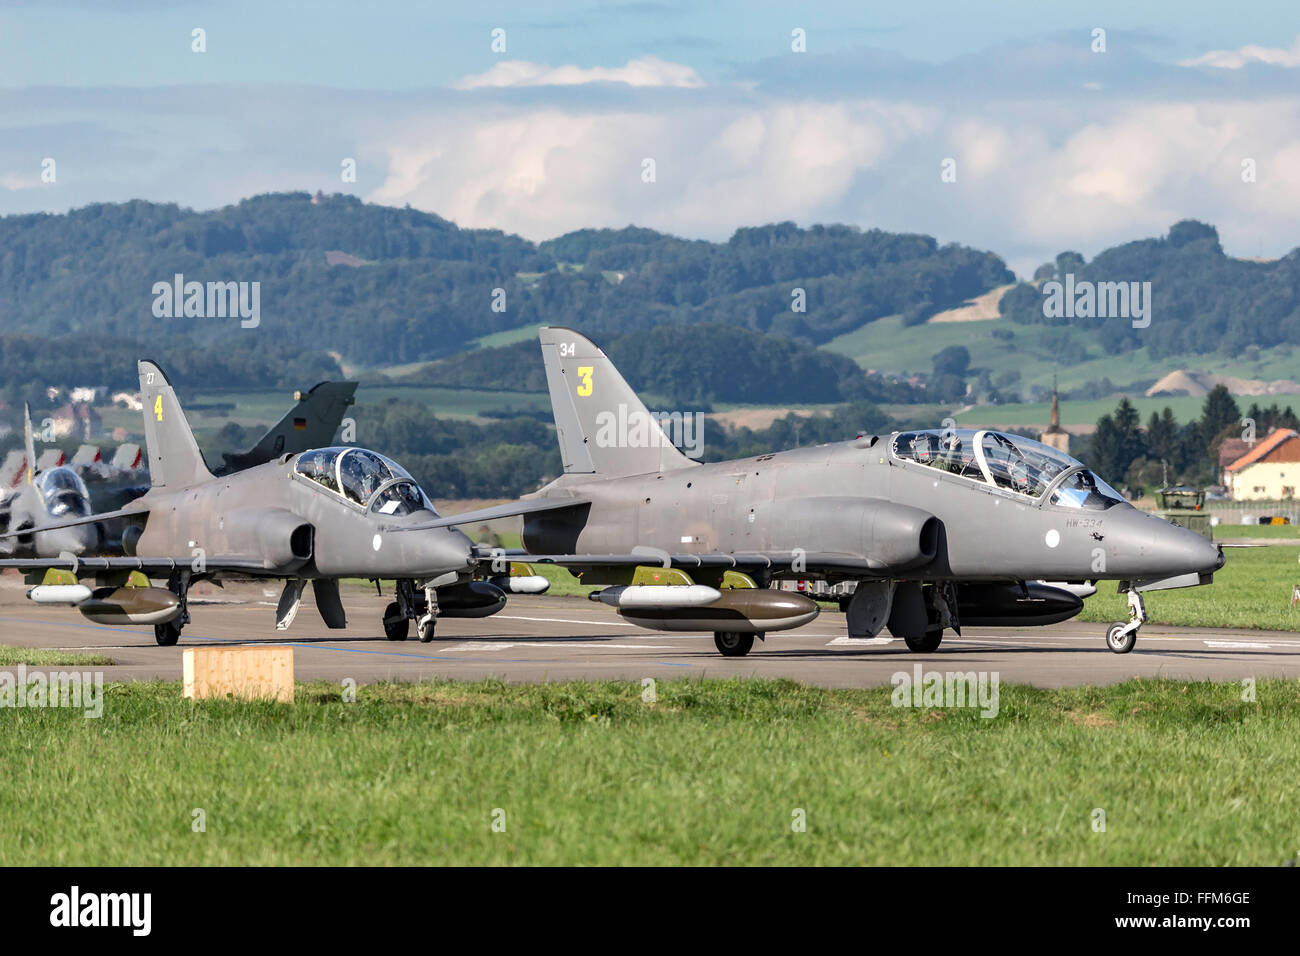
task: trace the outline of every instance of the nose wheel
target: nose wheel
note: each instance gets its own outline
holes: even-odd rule
[[[396,601],[389,604],[384,615],[385,636],[390,640],[403,641],[408,637],[410,623],[414,620],[416,636],[420,642],[427,643],[434,639],[438,605],[436,588],[429,586],[419,588],[411,579],[398,579],[396,583]]]
[[[1116,622],[1107,629],[1106,640],[1107,647],[1114,653],[1121,654],[1130,652],[1135,645],[1140,627],[1147,619],[1144,601],[1140,592],[1130,584],[1128,592],[1128,599],[1130,618],[1129,622]]]

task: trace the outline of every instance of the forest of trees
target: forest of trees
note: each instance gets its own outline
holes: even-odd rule
[[[1105,250],[1088,263],[1076,252],[1062,252],[1053,263],[1044,264],[1035,274],[1038,279],[1060,279],[1073,273],[1076,282],[1150,282],[1152,305],[1149,327],[1136,329],[1129,318],[1045,317],[1043,291],[1025,282],[1008,291],[1001,303],[1002,314],[1018,322],[1068,325],[1088,331],[1112,355],[1146,346],[1152,357],[1213,352],[1240,357],[1250,346],[1300,345],[1300,248],[1276,261],[1260,262],[1226,256],[1214,227],[1188,219],[1172,226],[1167,237],[1134,241]]]
[[[585,230],[539,244],[492,230],[467,230],[429,213],[363,203],[355,197],[286,193],[258,196],[218,210],[203,212],[141,201],[87,206],[64,215],[35,214],[0,217],[0,333],[22,332],[57,340],[88,332],[167,348],[291,346],[313,353],[335,352],[354,364],[381,366],[452,356],[483,335],[531,324],[580,325],[584,331],[609,338],[662,325],[711,321],[818,343],[882,316],[901,313],[916,322],[1012,278],[1000,257],[954,245],[941,246],[930,237],[835,226],[796,227],[791,222],[740,230],[727,242],[687,241],[645,229]],[[179,273],[188,281],[260,282],[261,325],[244,330],[237,320],[214,318],[156,318],[152,312],[154,283],[171,281]],[[353,256],[349,265],[328,265],[330,250]],[[800,288],[804,311],[794,311]]]
[[[159,362],[169,376],[185,390],[200,388],[294,388],[344,376],[336,360],[325,352],[251,340],[226,344],[219,348],[197,348],[169,340],[123,339],[94,332],[52,340],[28,333],[0,334],[0,401],[17,408],[26,400],[39,409],[47,406],[46,385],[124,388],[134,392],[138,387],[137,359],[148,358]]]
[[[925,400],[925,393],[908,385],[868,374],[851,359],[792,340],[713,322],[682,326],[663,326],[598,342],[635,391],[657,396],[675,408],[701,408],[716,402],[761,403],[829,403],[867,399],[880,402],[910,403]],[[479,350],[429,365],[405,377],[405,381],[434,385],[538,392],[547,388],[539,344],[531,339],[513,345]]]

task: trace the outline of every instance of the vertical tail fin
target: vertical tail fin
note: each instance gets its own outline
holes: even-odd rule
[[[24,407],[25,470],[27,483],[31,484],[37,467],[37,463],[34,445],[34,437],[31,418],[30,404],[25,402]]]
[[[248,452],[224,454],[226,470],[235,471],[242,470],[274,459],[285,453],[296,453],[330,445],[343,420],[348,408],[356,402],[354,396],[358,383],[325,381],[316,385],[306,393],[296,393],[297,402]]]
[[[697,464],[680,453],[604,353],[587,338],[565,327],[543,327],[539,333],[550,396],[565,472],[619,477],[679,469]]]
[[[213,478],[199,449],[172,387],[165,374],[158,365],[148,360],[140,360],[138,367],[151,486],[180,488]]]

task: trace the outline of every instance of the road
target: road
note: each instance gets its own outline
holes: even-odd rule
[[[966,629],[961,637],[949,634],[936,654],[914,655],[898,639],[849,640],[842,615],[830,611],[796,631],[772,634],[745,658],[722,659],[708,635],[649,632],[623,622],[612,609],[580,598],[512,597],[504,611],[487,619],[442,619],[434,642],[390,642],[383,637],[380,616],[391,596],[378,597],[360,588],[344,589],[349,628],[332,632],[325,628],[308,596],[289,632],[274,630],[276,591],[252,585],[196,593],[191,602],[192,621],[177,647],[157,647],[150,628],[106,627],[85,620],[73,609],[31,606],[15,582],[0,588],[0,645],[99,651],[115,662],[102,668],[105,680],[146,679],[180,680],[183,647],[237,643],[288,644],[294,647],[297,679],[366,682],[444,677],[471,680],[497,676],[509,681],[757,676],[789,678],[830,688],[887,685],[893,674],[921,662],[927,670],[998,672],[1000,681],[1045,687],[1113,683],[1137,676],[1219,680],[1272,677],[1300,678],[1300,633],[1145,626],[1133,653],[1115,656],[1103,646],[1104,625],[1072,622],[1038,629]]]

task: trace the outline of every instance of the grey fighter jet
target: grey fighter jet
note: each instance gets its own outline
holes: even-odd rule
[[[991,430],[943,429],[860,435],[850,441],[703,465],[681,454],[602,351],[582,335],[566,328],[543,328],[540,337],[565,474],[525,500],[523,560],[553,562],[579,573],[583,582],[608,586],[593,595],[632,622],[656,629],[711,630],[722,655],[746,655],[757,636],[805,623],[817,614],[817,604],[802,595],[767,588],[775,577],[856,582],[846,613],[850,636],[872,638],[886,628],[915,652],[934,652],[948,627],[1048,625],[1079,613],[1087,582],[1116,579],[1129,598],[1130,619],[1110,626],[1105,642],[1117,654],[1131,650],[1146,615],[1142,595],[1146,591],[1208,583],[1224,561],[1222,552],[1203,537],[1137,510],[1082,463],[1041,443]]]
[[[355,403],[356,381],[324,381],[305,392],[295,392],[295,404],[246,451],[223,454],[223,464],[212,470],[214,475],[221,476],[266,463],[287,453],[296,453],[329,445],[342,422],[347,409]],[[138,446],[128,443],[119,446],[110,466],[82,468],[83,476],[88,477],[92,500],[101,510],[116,510],[148,491],[148,486],[140,482],[137,472],[142,457]],[[111,525],[107,527],[109,541],[119,540],[122,528]]]
[[[284,579],[276,627],[286,629],[296,613],[306,583],[310,580],[318,609],[329,628],[347,626],[337,584],[340,577],[397,579],[397,595],[385,614],[385,632],[390,639],[404,639],[411,619],[421,640],[432,639],[435,616],[481,616],[503,605],[505,589],[475,578],[478,564],[470,539],[451,526],[459,520],[439,518],[420,486],[396,463],[375,452],[355,447],[331,447],[289,455],[222,477],[214,477],[199,450],[170,383],[155,362],[140,361],[139,370],[151,488],[146,494],[116,511],[98,514],[78,513],[44,526],[39,536],[74,532],[108,519],[129,519],[121,557],[43,556],[0,560],[0,567],[16,567],[29,573],[29,596],[35,603],[74,604],[88,618],[101,623],[153,625],[158,644],[175,645],[189,617],[186,595],[193,582],[234,578]],[[96,585],[40,585],[36,578],[49,568],[66,569]],[[126,587],[132,570],[166,581],[166,587]],[[27,533],[11,530],[0,535],[0,543]],[[399,533],[418,524],[420,534]]]
[[[92,553],[100,547],[104,532],[102,524],[96,521],[66,526],[69,519],[81,519],[92,514],[87,488],[73,468],[61,465],[43,469],[35,452],[30,407],[24,406],[25,443],[21,470],[11,491],[0,503],[0,556],[41,558]]]

